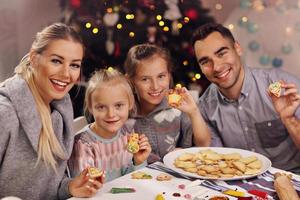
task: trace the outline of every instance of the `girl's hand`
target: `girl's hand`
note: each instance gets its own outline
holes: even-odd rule
[[[69,184],[69,190],[70,194],[74,197],[90,197],[94,196],[97,192],[102,186],[104,182],[104,172],[103,175],[101,177],[92,179],[88,175],[88,170],[87,168],[83,170],[80,175],[71,180]]]
[[[188,114],[188,115],[192,115],[195,112],[199,112],[198,109],[196,102],[195,103],[194,99],[187,89],[184,87],[180,88],[175,88],[178,93],[179,94],[183,97],[182,98],[180,101],[178,106],[172,106],[174,107]]]
[[[268,92],[271,98],[276,111],[278,112],[280,116],[283,121],[289,118],[294,117],[294,115],[297,109],[300,104],[300,96],[298,93],[298,91],[295,84],[287,84],[282,81],[280,81],[281,85],[282,88],[285,89],[284,93],[280,97],[276,97],[276,96],[269,92]]]
[[[135,165],[139,165],[143,163],[147,159],[150,154],[152,150],[152,149],[147,137],[143,134],[139,135],[139,151],[137,153],[133,154],[134,159],[134,163]]]

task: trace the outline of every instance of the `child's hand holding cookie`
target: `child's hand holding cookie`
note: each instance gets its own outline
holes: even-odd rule
[[[135,165],[139,165],[146,161],[152,150],[152,149],[147,137],[143,134],[142,133],[139,137],[138,143],[139,149],[136,153],[133,153],[134,163]]]
[[[180,97],[177,104],[174,103],[172,104],[169,103],[171,106],[176,108],[182,111],[183,112],[188,113],[186,114],[190,115],[194,114],[192,113],[199,110],[198,109],[196,102],[194,100],[194,99],[187,89],[184,87],[180,88],[175,88],[175,91],[177,91],[173,94],[176,94],[180,96]]]
[[[134,133],[130,134],[130,135],[128,139],[127,150],[127,151],[134,154],[135,152],[136,154],[139,150],[139,143],[138,145],[139,139],[139,134],[137,133]]]

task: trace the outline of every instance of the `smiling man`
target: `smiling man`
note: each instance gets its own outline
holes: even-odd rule
[[[293,93],[286,92],[279,97],[281,106],[286,108],[288,101],[282,100],[298,94],[297,90],[300,86],[300,80],[292,75],[277,69],[258,69],[245,67],[241,61],[242,49],[229,30],[220,24],[209,23],[198,28],[195,32],[192,39],[193,45],[198,63],[202,72],[212,84],[210,86],[201,97],[199,101],[200,110],[212,133],[212,146],[221,146],[239,148],[254,151],[262,154],[271,159],[273,166],[298,173],[300,172],[300,152],[297,146],[300,147],[300,135],[286,131],[288,126],[280,117],[281,115],[275,110],[271,99],[267,91],[269,85],[274,82],[281,80],[294,86]]]

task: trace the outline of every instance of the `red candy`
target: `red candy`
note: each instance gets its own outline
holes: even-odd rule
[[[185,194],[184,197],[186,199],[191,199],[192,198],[191,194]]]
[[[181,189],[185,189],[185,185],[183,184],[181,184],[177,186],[179,187],[177,188]]]
[[[262,198],[267,199],[268,193],[258,190],[249,190],[248,193],[249,193]]]

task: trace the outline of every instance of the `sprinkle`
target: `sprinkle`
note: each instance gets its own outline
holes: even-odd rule
[[[173,193],[173,196],[176,197],[180,197],[182,195],[179,193]]]
[[[236,197],[244,197],[245,195],[245,193],[240,191],[232,190],[227,190],[223,192],[225,194]]]
[[[262,198],[267,198],[268,194],[265,192],[258,190],[249,190],[248,193],[249,193]]]
[[[157,196],[156,194],[155,200],[165,200],[164,196],[162,194],[158,194]]]
[[[177,186],[179,187],[177,188],[181,189],[185,189],[185,185],[183,184],[181,184]]]
[[[186,199],[191,199],[192,198],[191,194],[185,194],[184,197]]]

